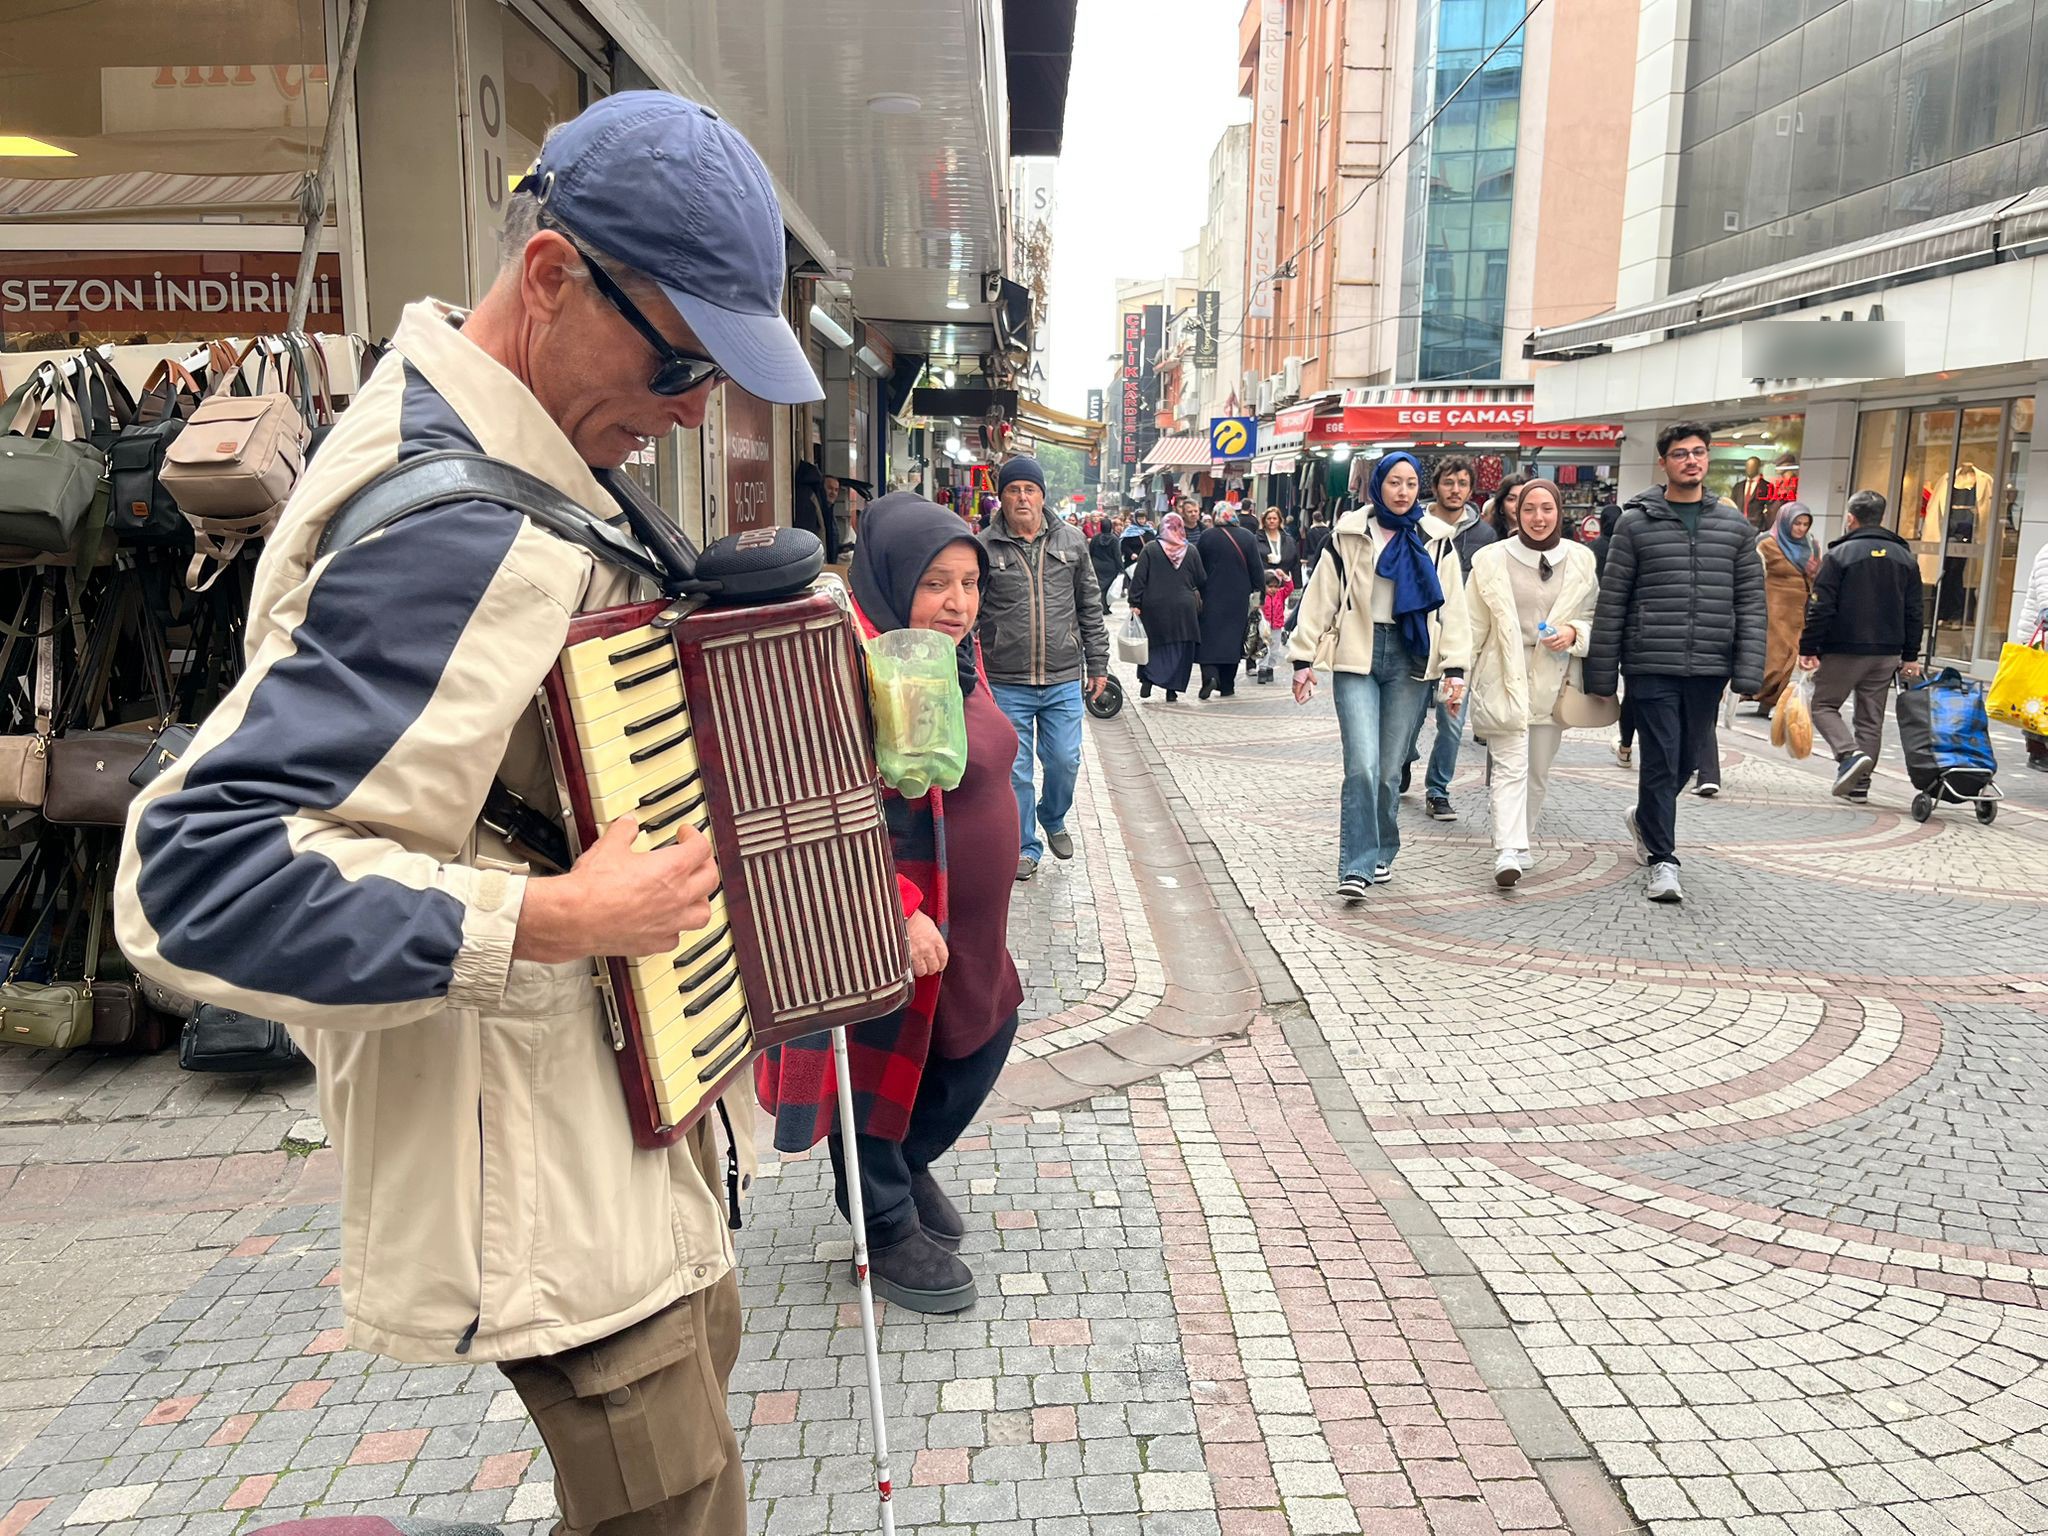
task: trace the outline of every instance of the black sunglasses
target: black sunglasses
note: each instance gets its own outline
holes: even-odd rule
[[[648,319],[607,271],[579,247],[578,252],[600,294],[653,350],[660,361],[646,388],[656,396],[677,397],[730,377],[713,359],[676,349]],[[568,238],[568,232],[552,219],[543,219],[543,224]]]

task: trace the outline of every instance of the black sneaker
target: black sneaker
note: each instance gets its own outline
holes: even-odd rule
[[[1859,750],[1848,753],[1839,760],[1839,770],[1834,782],[1832,792],[1837,797],[1847,798],[1866,786],[1875,766],[1874,759]]]
[[[953,1313],[971,1306],[978,1296],[974,1272],[955,1255],[947,1251],[921,1230],[889,1247],[869,1252],[873,1291],[891,1303],[911,1311],[930,1314]]]
[[[1411,790],[1413,765],[1412,762],[1403,767],[1400,782],[1400,793],[1405,794]]]
[[[920,1226],[936,1245],[949,1252],[957,1252],[965,1234],[964,1222],[950,1198],[927,1169],[911,1174],[911,1191],[918,1213]]]
[[[1337,896],[1348,905],[1359,903],[1365,899],[1369,884],[1367,880],[1356,877],[1346,877],[1337,884]]]
[[[1426,813],[1429,819],[1446,822],[1457,821],[1457,815],[1447,795],[1430,794],[1426,798]]]

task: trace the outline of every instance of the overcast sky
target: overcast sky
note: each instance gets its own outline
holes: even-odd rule
[[[1080,0],[1063,147],[1057,170],[1052,273],[1048,298],[1047,401],[1059,408],[1082,412],[1088,390],[1106,383],[1118,344],[1113,286],[1118,278],[1178,276],[1180,254],[1197,241],[1207,210],[1209,156],[1226,125],[1250,118],[1250,103],[1237,97],[1236,42],[1244,0]]]

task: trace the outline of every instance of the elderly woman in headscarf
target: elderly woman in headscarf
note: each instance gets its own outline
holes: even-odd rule
[[[925,1314],[959,1311],[975,1301],[976,1277],[956,1253],[966,1232],[963,1219],[931,1171],[979,1112],[1004,1065],[1017,1028],[1023,989],[1006,942],[1009,905],[1020,842],[1018,811],[1009,778],[1018,740],[981,674],[975,632],[987,554],[957,516],[909,492],[886,495],[867,507],[849,576],[858,621],[866,635],[906,628],[937,630],[955,641],[968,747],[965,773],[958,787],[909,800],[889,792],[885,803],[918,984],[906,1009],[849,1029],[861,1181],[873,1283],[886,1300]],[[767,1053],[756,1071],[761,1103],[775,1115],[775,1146],[783,1152],[804,1151],[829,1137],[839,1207],[849,1209],[840,1141],[834,1130],[835,1087],[828,1036],[819,1034]]]
[[[1465,685],[1460,657],[1470,651],[1462,572],[1451,525],[1427,513],[1420,504],[1421,466],[1411,454],[1396,452],[1380,457],[1369,474],[1369,505],[1342,516],[1303,593],[1289,647],[1297,703],[1309,703],[1315,688],[1315,666],[1330,668],[1343,752],[1344,776],[1340,805],[1337,896],[1349,905],[1364,899],[1368,886],[1389,880],[1401,842],[1398,821],[1400,775],[1428,699],[1428,684],[1441,678],[1445,707],[1460,709]]]
[[[1769,716],[1796,668],[1806,611],[1822,556],[1818,541],[1812,535],[1813,516],[1803,502],[1793,501],[1782,504],[1771,526],[1756,539],[1764,567],[1768,617],[1766,670],[1763,690],[1754,696],[1759,716]]]
[[[1159,538],[1143,546],[1128,583],[1128,601],[1132,613],[1139,617],[1147,636],[1148,659],[1139,667],[1140,697],[1150,699],[1155,686],[1165,690],[1167,703],[1175,703],[1188,685],[1200,637],[1205,569],[1201,555],[1190,545],[1181,513],[1169,513],[1164,519]]]

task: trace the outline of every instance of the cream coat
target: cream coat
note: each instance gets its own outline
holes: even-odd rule
[[[1289,659],[1300,664],[1313,661],[1319,639],[1328,631],[1346,596],[1342,586],[1349,584],[1349,605],[1343,612],[1334,661],[1334,670],[1365,674],[1372,672],[1374,644],[1373,598],[1378,554],[1371,539],[1371,511],[1362,507],[1340,518],[1332,530],[1331,546],[1342,555],[1345,575],[1341,584],[1335,559],[1319,558],[1296,613],[1296,626],[1289,647]],[[1433,681],[1470,650],[1462,565],[1452,540],[1456,529],[1432,515],[1424,514],[1420,532],[1437,555],[1436,567],[1446,602],[1430,618],[1431,652],[1423,676]]]
[[[608,506],[605,494],[536,398],[429,303],[409,307],[387,357],[336,428],[292,499],[256,570],[244,676],[204,724],[187,755],[138,796],[128,822],[115,905],[120,944],[138,969],[186,993],[284,1022],[318,1068],[321,1111],[343,1171],[341,1295],[351,1345],[413,1362],[496,1360],[554,1353],[606,1337],[721,1278],[733,1263],[712,1114],[670,1149],[636,1149],[589,962],[549,966],[511,958],[528,870],[476,822],[493,774],[542,809],[555,799],[534,697],[577,611],[626,601],[628,578],[505,508],[469,502],[414,518],[340,555],[316,556],[317,541],[335,507],[408,447],[474,446],[538,475],[587,507]],[[742,1157],[752,1162],[750,1095],[728,1097]]]
[[[1577,632],[1568,653],[1556,653],[1539,646],[1533,668],[1528,664],[1508,566],[1514,556],[1505,542],[1486,547],[1475,555],[1464,604],[1468,620],[1469,648],[1448,658],[1448,664],[1466,666],[1472,725],[1479,732],[1523,730],[1533,724],[1547,723],[1573,658],[1586,655],[1599,588],[1596,559],[1585,545],[1563,540],[1552,553],[1558,590],[1549,621],[1555,627],[1574,626]]]

